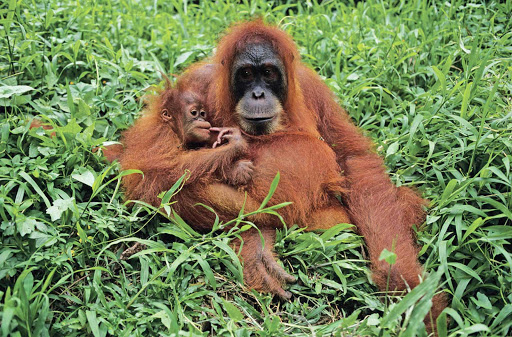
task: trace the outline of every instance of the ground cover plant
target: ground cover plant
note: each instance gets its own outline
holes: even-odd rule
[[[504,336],[512,334],[512,174],[510,170],[512,146],[512,1],[425,1],[304,2],[284,1],[225,2],[133,1],[24,1],[8,0],[0,4],[0,313],[2,336],[171,336],[224,335],[228,336],[425,335],[422,319],[435,292],[444,290],[451,301],[443,316],[450,322],[438,326],[440,336]],[[431,277],[401,300],[379,293],[370,281],[363,241],[345,224],[323,233],[306,233],[296,228],[280,230],[275,247],[285,267],[300,280],[290,288],[294,299],[285,303],[243,288],[240,263],[228,243],[237,232],[198,234],[178,218],[172,221],[145,205],[125,206],[119,181],[121,174],[117,164],[109,165],[92,149],[106,142],[118,140],[120,132],[131,125],[143,106],[140,98],[151,85],[162,85],[161,74],[178,74],[190,64],[211,55],[220,33],[233,22],[258,16],[279,25],[293,36],[304,60],[320,73],[348,110],[356,123],[374,138],[396,185],[415,185],[431,202],[426,222],[418,233],[420,257]],[[53,131],[27,128],[34,116],[53,127]],[[121,253],[138,241],[146,247],[128,258]],[[178,190],[178,186],[165,194],[164,203]],[[248,225],[239,218],[239,229]]]

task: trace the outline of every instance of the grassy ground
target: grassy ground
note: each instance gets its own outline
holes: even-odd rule
[[[22,1],[7,0],[0,3],[0,315],[2,336],[131,336],[224,335],[228,336],[335,335],[424,336],[420,316],[426,307],[415,304],[414,292],[400,301],[388,300],[371,285],[362,240],[343,226],[322,234],[304,233],[296,229],[280,231],[276,248],[284,266],[301,281],[290,288],[294,300],[284,303],[241,287],[240,265],[228,245],[231,234],[197,234],[189,228],[138,207],[130,209],[123,204],[116,165],[108,166],[91,149],[105,141],[117,140],[121,131],[131,125],[142,107],[139,99],[147,86],[161,82],[160,73],[179,73],[188,65],[211,54],[219,35],[230,23],[258,15],[290,32],[299,46],[303,59],[320,73],[353,116],[354,121],[372,135],[397,185],[415,185],[432,201],[424,231],[419,232],[420,258],[431,275],[440,277],[439,287],[449,294],[448,326],[440,325],[440,335],[504,336],[512,334],[512,174],[510,169],[512,144],[512,0],[469,3],[459,0],[429,3],[425,0],[381,2],[374,0],[344,4],[332,1],[291,4],[262,1],[235,3],[201,1],[200,5],[173,0]],[[28,122],[35,116],[56,127],[56,138],[41,130],[28,130]],[[147,250],[121,261],[120,252],[137,241],[147,244]],[[432,293],[425,288],[417,290],[427,304]],[[436,286],[434,276],[426,286]]]

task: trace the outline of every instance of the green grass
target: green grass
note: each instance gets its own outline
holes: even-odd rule
[[[418,236],[422,249],[419,258],[451,299],[446,313],[450,324],[440,327],[440,335],[504,336],[512,334],[512,170],[512,0],[468,3],[462,0],[440,1],[365,1],[357,4],[334,1],[294,3],[261,1],[234,3],[203,1],[198,5],[172,1],[57,1],[4,0],[0,5],[0,315],[2,336],[172,336],[183,335],[268,336],[355,335],[404,336],[423,335],[421,316],[437,282],[433,276],[419,291],[427,297],[414,308],[414,292],[401,301],[386,302],[371,283],[362,240],[344,226],[322,234],[305,233],[296,228],[279,231],[276,249],[284,266],[301,281],[290,287],[294,300],[281,302],[243,288],[238,260],[228,245],[234,233],[200,235],[181,222],[175,223],[142,207],[127,208],[123,203],[117,165],[107,166],[91,149],[105,141],[117,140],[121,131],[131,125],[139,112],[145,87],[161,82],[160,72],[178,74],[192,63],[212,54],[220,33],[233,22],[259,15],[281,26],[294,37],[304,60],[320,73],[355,120],[374,139],[397,185],[414,185],[432,202],[427,220]],[[28,130],[28,122],[35,116],[55,127],[56,138],[40,129]],[[139,240],[148,248],[125,261],[119,258],[123,250]]]

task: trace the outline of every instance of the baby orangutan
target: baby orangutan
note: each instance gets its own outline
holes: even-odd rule
[[[210,142],[210,131],[211,125],[206,119],[206,112],[203,108],[202,104],[197,95],[188,91],[183,93],[175,92],[172,96],[171,107],[176,110],[171,111],[166,108],[162,109],[161,114],[162,120],[170,125],[173,130],[179,133],[183,146],[188,149],[193,149],[204,146],[204,144]]]
[[[144,177],[134,174],[123,177],[126,199],[146,201],[156,207],[161,204],[157,194],[169,188],[188,170],[190,174],[184,184],[190,185],[198,181],[211,180],[212,176],[222,182],[237,186],[246,184],[250,180],[253,169],[252,163],[247,160],[238,160],[247,152],[247,143],[242,137],[238,128],[212,128],[207,119],[207,113],[199,96],[192,91],[175,88],[168,88],[150,102],[145,114],[129,129],[122,134],[123,150],[119,157],[122,169],[137,169],[143,171]],[[226,143],[220,147],[220,142]]]
[[[182,145],[183,151],[192,150],[197,150],[201,148],[216,148],[222,144],[229,144],[231,147],[214,151],[215,156],[213,160],[217,161],[219,155],[223,155],[226,161],[226,165],[218,168],[219,178],[221,181],[234,186],[245,185],[250,180],[254,167],[251,161],[247,160],[234,160],[246,152],[247,144],[245,140],[241,137],[241,133],[239,129],[235,127],[231,128],[212,128],[210,123],[206,120],[207,116],[203,103],[197,94],[191,91],[186,91],[178,95],[177,100],[179,106],[174,114],[167,109],[162,109],[162,119],[171,125],[176,133],[181,134]],[[190,165],[182,168],[186,169],[198,169],[197,164],[192,165],[188,162],[181,165]],[[200,164],[211,165],[209,161],[213,157],[209,156],[206,160],[200,160]],[[193,157],[199,156],[198,152],[192,152]],[[199,172],[191,171],[191,175]],[[177,126],[181,123],[181,128]],[[203,154],[208,151],[202,151]],[[218,131],[218,135],[214,134]]]

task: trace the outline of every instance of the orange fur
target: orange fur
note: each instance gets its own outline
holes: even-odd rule
[[[235,160],[245,153],[247,145],[243,139],[214,149],[203,148],[195,150],[187,150],[185,142],[186,134],[182,124],[181,115],[184,104],[181,99],[183,92],[179,88],[167,88],[157,96],[152,98],[142,117],[138,119],[134,125],[123,133],[122,142],[125,147],[120,157],[121,169],[137,169],[142,171],[144,176],[134,174],[123,177],[123,183],[126,198],[132,200],[142,200],[156,207],[160,205],[160,201],[157,196],[161,192],[167,190],[188,170],[190,174],[184,185],[192,185],[196,182],[204,181],[218,174],[221,178],[228,176],[227,171]],[[161,116],[164,109],[170,112],[172,118],[167,120]],[[189,187],[190,192],[194,192],[194,187]]]
[[[111,163],[115,161],[115,160],[119,160],[121,156],[124,151],[124,146],[121,144],[113,144],[109,145],[105,145],[101,148],[103,155],[105,158],[107,162]],[[93,148],[93,153],[97,152],[100,148],[101,147],[95,147],[97,148]]]
[[[215,123],[223,122],[232,125],[236,123],[233,117],[234,102],[229,91],[229,74],[230,64],[239,49],[252,42],[264,40],[270,42],[286,66],[289,89],[285,110],[287,115],[287,123],[282,131],[305,130],[315,137],[317,131],[333,149],[336,159],[345,177],[348,191],[342,197],[351,219],[365,239],[369,251],[374,281],[381,290],[385,290],[389,267],[387,263],[378,260],[382,249],[394,250],[397,255],[397,262],[391,269],[390,290],[402,290],[406,288],[406,283],[412,288],[418,284],[423,270],[417,259],[418,249],[412,229],[413,224],[420,225],[424,220],[426,202],[417,193],[406,187],[397,188],[392,183],[387,173],[382,159],[373,150],[373,143],[351,122],[347,113],[339,106],[334,95],[316,73],[300,62],[296,47],[289,36],[276,28],[265,25],[259,20],[240,24],[231,29],[221,41],[213,61],[216,70],[207,91],[208,107],[216,110]],[[446,300],[438,296],[431,311],[435,319],[446,305]],[[311,169],[300,179],[301,183],[316,178],[317,172]],[[293,186],[286,186],[292,201],[300,188],[297,184]],[[299,151],[298,157],[307,158],[310,148],[306,147]],[[298,213],[305,211],[300,204],[293,205]],[[274,145],[268,144],[267,150],[272,151]],[[326,157],[323,162],[327,163],[331,159]],[[300,166],[301,158],[294,163]]]
[[[332,196],[344,192],[341,173],[333,151],[325,142],[321,141],[316,126],[316,119],[312,110],[306,107],[296,73],[300,66],[299,55],[290,37],[278,29],[264,25],[260,22],[252,22],[234,27],[220,42],[212,65],[200,64],[187,71],[178,81],[178,87],[182,86],[188,88],[194,83],[200,83],[205,93],[207,110],[215,112],[212,125],[236,126],[237,122],[233,115],[236,107],[229,89],[232,62],[239,50],[249,43],[264,41],[271,43],[286,69],[288,91],[283,105],[282,126],[274,133],[262,136],[246,136],[249,143],[247,158],[253,161],[255,167],[252,182],[245,187],[249,197],[245,208],[250,211],[263,201],[276,174],[281,172],[281,180],[269,205],[289,201],[294,202],[292,206],[281,209],[280,214],[288,225],[297,223],[303,226],[311,224],[314,229],[329,227],[338,223],[351,222],[345,208]],[[262,250],[258,233],[244,233],[245,243],[241,252],[241,257],[245,263],[244,274],[248,285],[257,290],[270,291],[284,297],[281,283],[290,279],[272,275],[274,269],[281,270],[268,257],[268,249]],[[219,212],[224,211],[230,219],[238,214],[241,196],[221,188],[222,193],[226,193],[232,197],[216,196],[215,191],[208,187],[203,190],[191,188],[183,191],[178,197],[178,209],[180,204],[184,207],[181,214],[186,220],[197,228],[206,220],[204,212],[192,211],[190,205],[201,195]],[[267,232],[283,226],[278,219],[270,217],[254,217],[255,222],[261,230]],[[254,273],[262,274],[267,269],[267,275],[256,277]],[[267,243],[267,248],[274,246],[272,241]],[[254,259],[254,252],[259,252],[258,258]],[[268,265],[264,269],[262,263]]]
[[[373,150],[373,144],[350,120],[349,116],[338,104],[333,94],[317,74],[301,62],[298,52],[290,36],[275,27],[267,26],[258,20],[234,26],[220,42],[212,63],[201,63],[192,67],[178,80],[177,88],[197,90],[205,100],[207,111],[215,111],[211,124],[233,127],[238,125],[234,114],[235,104],[230,89],[231,66],[237,53],[249,44],[262,41],[270,43],[286,68],[288,89],[281,126],[274,134],[260,136],[246,136],[247,147],[236,155],[226,155],[225,148],[184,151],[176,147],[180,142],[177,132],[159,120],[159,112],[168,102],[168,90],[156,97],[143,116],[122,138],[126,149],[120,161],[124,168],[139,168],[145,173],[144,181],[140,176],[126,179],[125,186],[127,197],[149,201],[156,205],[158,193],[169,188],[186,167],[192,171],[188,184],[178,195],[177,212],[197,229],[205,230],[210,229],[213,217],[207,210],[193,206],[198,200],[217,210],[222,220],[236,217],[243,202],[243,193],[216,178],[212,173],[232,166],[235,158],[247,158],[255,164],[253,181],[245,187],[249,196],[245,209],[254,210],[266,194],[270,183],[277,171],[281,171],[281,182],[271,202],[293,201],[293,205],[280,211],[289,225],[296,222],[305,225],[312,219],[313,228],[325,228],[340,222],[353,221],[368,246],[374,281],[381,290],[385,290],[390,265],[377,259],[383,249],[394,250],[398,260],[391,268],[390,290],[404,290],[407,284],[412,288],[418,284],[423,271],[417,259],[418,250],[412,230],[412,225],[424,222],[426,201],[410,189],[393,185],[385,169],[383,161]],[[259,290],[270,291],[286,298],[290,295],[282,290],[281,284],[292,280],[270,257],[274,238],[271,232],[281,224],[273,217],[255,217],[254,221],[264,233],[266,245],[263,249],[258,232],[250,231],[243,234],[244,244],[240,255],[245,263],[244,275],[250,286]],[[436,296],[431,313],[434,320],[446,305],[444,296]],[[346,208],[339,204],[331,195],[340,192]],[[318,140],[320,135],[325,141]]]

